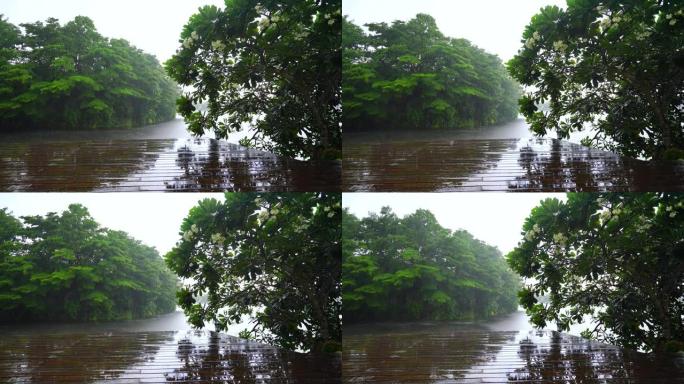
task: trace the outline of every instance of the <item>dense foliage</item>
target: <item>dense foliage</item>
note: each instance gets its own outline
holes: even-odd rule
[[[562,202],[556,199],[546,199],[532,211],[523,226],[524,237],[518,247],[508,255],[509,265],[529,281],[519,294],[521,305],[526,308],[534,324],[543,328],[548,322],[555,322],[560,330],[568,330],[571,323],[582,323],[584,316],[591,316],[596,324],[595,328],[584,333],[589,336],[637,349],[654,350],[684,348],[684,194],[649,193],[629,194],[600,194],[578,193],[568,195],[568,202]],[[548,295],[548,303],[539,302],[538,297]]]
[[[167,264],[182,277],[188,279],[187,284],[178,294],[179,304],[188,316],[190,323],[198,328],[212,322],[219,330],[225,330],[230,323],[239,323],[244,315],[252,317],[251,337],[290,349],[317,350],[339,349],[341,341],[341,328],[340,271],[341,265],[340,244],[341,194],[309,193],[280,194],[272,193],[246,193],[226,193],[226,200],[222,202],[212,199],[203,200],[189,212],[181,227],[181,238],[174,249],[166,255]],[[204,294],[207,299],[205,304],[197,300]]]
[[[190,131],[199,135],[211,130],[222,139],[249,126],[254,135],[243,143],[268,149],[285,155],[309,158],[338,158],[341,151],[341,52],[340,48],[341,24],[341,0],[226,0],[224,9],[206,5],[190,18],[181,35],[181,46],[174,57],[166,63],[167,72],[180,84],[193,87],[178,100],[178,110],[185,118]],[[197,110],[200,104],[207,106],[206,110]]]
[[[542,135],[555,130],[560,137],[567,138],[571,132],[591,127],[597,131],[596,135],[584,142],[633,156],[642,156],[651,158],[684,157],[684,34],[684,2],[677,0],[614,1],[603,0],[568,0],[566,11],[554,6],[545,7],[533,17],[523,34],[524,46],[508,64],[510,72],[521,83],[530,87],[528,92],[520,101],[521,111],[537,134]],[[538,104],[549,104],[549,111],[539,111]]]
[[[50,213],[44,216],[23,217],[23,222],[13,216],[5,209],[0,210],[0,322],[67,320],[94,321],[148,317],[175,310],[176,279],[166,267],[162,259],[155,249],[144,245],[122,232],[102,228],[92,218],[86,208],[80,205],[70,205],[68,209],[60,214]]]
[[[402,218],[398,217],[386,206],[379,214],[373,214],[360,220],[345,210],[343,218],[343,270],[342,281],[345,322],[367,321],[480,319],[515,311],[517,307],[515,292],[519,286],[518,278],[508,268],[499,250],[473,238],[468,232],[461,230],[453,232],[440,226],[433,214],[426,210],[419,210]]]
[[[0,16],[0,130],[21,129],[76,129],[129,128],[169,120],[175,118],[174,101],[178,94],[177,86],[168,77],[154,56],[142,52],[121,39],[108,39],[100,35],[89,18],[80,16],[62,26],[57,19],[51,18],[46,21],[20,25],[21,29],[11,24]]]
[[[517,99],[519,95],[519,87],[508,75],[499,58],[472,45],[468,40],[445,37],[438,29],[434,19],[430,15],[420,14],[408,22],[396,21],[389,25],[385,23],[367,24],[368,33],[345,18],[342,43],[344,52],[343,59],[344,124],[346,129],[372,129],[376,127],[395,129],[410,128],[420,129],[441,128],[471,128],[513,120],[518,116]]]

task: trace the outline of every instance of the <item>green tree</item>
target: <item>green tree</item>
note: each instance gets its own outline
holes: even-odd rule
[[[225,9],[205,5],[192,17],[181,33],[181,48],[166,64],[167,71],[180,84],[194,87],[178,100],[178,111],[185,118],[191,132],[200,135],[210,130],[223,139],[247,126],[254,132],[248,143],[286,155],[316,159],[339,157],[341,152],[341,71],[340,67],[341,0],[227,0]],[[198,105],[206,103],[206,110],[198,110]]]
[[[522,242],[507,257],[512,268],[527,280],[527,285],[519,292],[520,303],[527,311],[536,326],[543,327],[554,321],[560,330],[568,330],[571,324],[582,322],[585,316],[590,316],[596,324],[594,329],[585,331],[585,335],[636,349],[661,351],[670,348],[682,348],[684,340],[684,223],[684,195],[663,193],[617,194],[601,194],[578,193],[568,195],[567,203],[554,199],[547,199],[534,209],[524,223]],[[539,302],[538,297],[548,295],[548,302]]]
[[[154,56],[144,53],[121,39],[108,39],[100,35],[89,17],[79,16],[62,26],[57,19],[51,18],[44,22],[22,24],[20,30],[0,16],[0,130],[50,129],[83,129],[128,128],[170,120],[175,117],[174,102],[178,94],[177,86],[166,74]]]
[[[344,52],[343,59],[344,125],[349,129],[388,129],[471,128],[514,120],[518,114],[516,102],[520,92],[519,87],[508,75],[499,58],[474,46],[468,40],[445,37],[439,30],[434,19],[427,14],[419,14],[408,22],[396,21],[389,25],[385,23],[367,23],[368,33],[344,17],[342,44]]]
[[[520,101],[520,110],[530,124],[533,131],[541,136],[555,130],[561,138],[567,138],[571,132],[591,127],[597,131],[595,137],[584,140],[586,145],[595,145],[631,156],[643,156],[649,158],[684,157],[684,136],[682,126],[684,119],[684,91],[684,3],[676,0],[614,1],[590,0],[568,0],[565,11],[554,6],[545,7],[533,17],[523,34],[524,46],[507,65],[512,76],[528,87],[528,91]],[[539,109],[539,104],[548,104],[549,108],[546,112]]]
[[[400,219],[386,206],[379,213],[360,220],[345,209],[343,216],[343,268],[342,281],[345,322],[368,321],[389,321],[479,319],[515,311],[517,307],[515,292],[518,287],[518,278],[508,268],[499,250],[475,239],[466,231],[451,231],[440,226],[433,214],[426,210],[419,210]]]
[[[225,330],[232,323],[240,322],[245,315],[252,317],[253,328],[249,331],[253,337],[287,348],[319,351],[337,349],[341,346],[340,253],[340,194],[312,193],[280,194],[225,193],[226,200],[205,199],[192,209],[181,226],[181,238],[174,249],[166,255],[167,264],[180,276],[187,279],[187,284],[178,294],[178,302],[188,316],[190,323],[199,328],[211,322],[220,330]],[[198,298],[206,294],[206,303],[199,302]]]
[[[148,317],[173,311],[175,307],[174,295],[177,280],[165,266],[162,259],[155,249],[144,245],[129,237],[126,233],[102,228],[92,218],[85,207],[75,204],[61,214],[49,213],[44,216],[23,217],[23,222],[13,217],[6,209],[0,210],[0,308],[0,322],[66,320],[96,321]]]

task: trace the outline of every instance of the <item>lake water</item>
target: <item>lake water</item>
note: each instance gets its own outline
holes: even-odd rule
[[[178,382],[209,383],[225,382],[250,384],[265,383],[337,383],[340,379],[339,356],[304,354],[284,350],[260,343],[234,337],[246,324],[233,325],[224,333],[211,332],[211,327],[201,331],[192,330],[181,311],[153,318],[141,320],[97,323],[49,324],[35,324],[0,326],[0,383],[155,383]]]
[[[493,321],[481,322],[430,322],[379,324],[358,324],[344,327],[342,367],[343,383],[425,383],[444,384],[467,383],[613,383],[647,384],[684,382],[684,363],[681,358],[661,358],[587,340],[549,330],[533,330],[522,311]]]

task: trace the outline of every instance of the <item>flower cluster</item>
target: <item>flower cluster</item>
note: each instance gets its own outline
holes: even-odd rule
[[[562,54],[564,54],[566,51],[568,47],[566,43],[561,40],[557,41],[556,40],[553,44],[554,49],[558,51]]]
[[[526,232],[525,237],[526,241],[530,241],[534,239],[536,235],[537,235],[542,232],[541,231],[540,226],[539,228],[538,224],[534,224],[532,229],[530,231]]]
[[[564,248],[566,246],[568,239],[563,233],[557,233],[553,235],[553,241],[559,245],[559,246]]]
[[[527,39],[525,43],[525,46],[529,49],[533,48],[541,38],[541,37],[538,31],[535,31],[532,36],[532,37]]]
[[[186,241],[191,241],[194,236],[199,232],[199,230],[196,224],[193,224],[190,229],[183,234],[183,239]]]
[[[211,242],[215,244],[220,245],[224,243],[226,239],[225,238],[221,233],[216,233],[211,236]]]
[[[674,14],[667,14],[666,13],[665,18],[670,26],[674,26],[677,22],[676,16],[684,16],[684,11],[680,9]]]
[[[215,40],[217,41],[212,42],[212,49],[216,50],[217,51],[223,51],[226,47],[225,43],[219,40]]]
[[[191,32],[191,36],[183,40],[183,46],[187,49],[191,48],[194,43],[199,39],[199,37],[196,31]]]

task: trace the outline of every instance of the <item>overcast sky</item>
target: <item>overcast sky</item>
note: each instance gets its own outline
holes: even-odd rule
[[[198,201],[208,197],[224,200],[222,193],[198,193],[176,194],[148,193],[0,193],[0,208],[8,208],[16,217],[28,215],[44,215],[49,212],[61,212],[67,209],[68,205],[74,203],[79,203],[87,207],[95,220],[105,227],[126,232],[147,245],[154,246],[162,255],[172,249],[179,237],[178,235],[182,221],[187,215],[189,211]]]
[[[0,11],[12,23],[16,25],[29,22],[43,21],[50,17],[58,18],[62,24],[79,15],[87,16],[93,19],[95,26],[102,35],[111,38],[124,38],[137,47],[156,56],[162,63],[171,57],[179,46],[178,42],[182,28],[199,7],[206,5],[224,6],[224,0],[117,0],[113,1],[101,0],[1,0]]]
[[[533,207],[537,206],[540,201],[546,198],[555,197],[565,201],[565,193],[523,193],[519,194],[499,193],[477,193],[460,192],[456,193],[344,193],[343,198],[343,207],[347,208],[358,217],[367,217],[369,212],[379,212],[381,207],[389,205],[400,218],[419,209],[428,209],[435,215],[441,226],[454,230],[464,229],[471,233],[474,237],[496,247],[505,254],[512,250],[520,240],[523,222]]]
[[[358,25],[373,22],[391,22],[395,20],[409,20],[419,13],[427,13],[434,17],[442,33],[450,37],[465,38],[489,52],[496,54],[504,61],[511,59],[520,47],[522,33],[532,16],[538,12],[541,7],[548,5],[555,5],[565,8],[566,0],[401,0],[343,0],[343,13]]]

